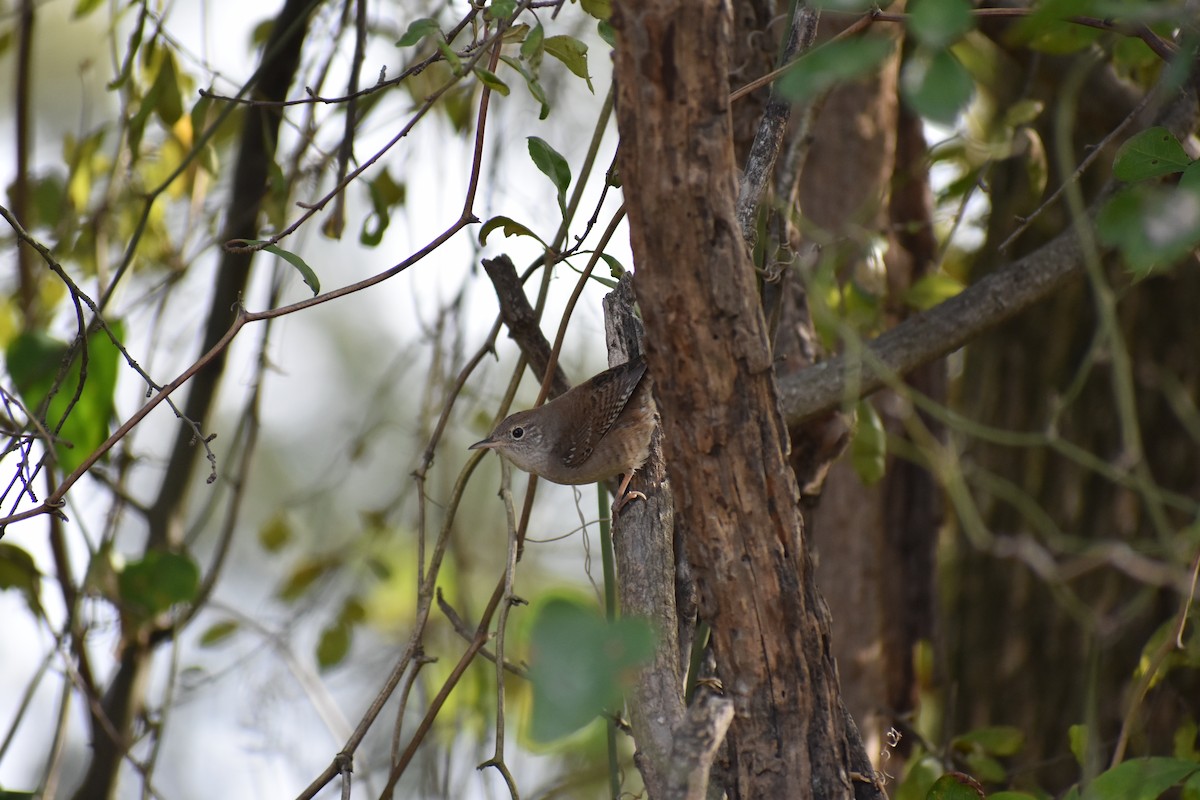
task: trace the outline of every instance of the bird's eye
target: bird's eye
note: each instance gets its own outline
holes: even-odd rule
[[[514,427],[511,432],[511,437],[516,440],[520,439],[524,436],[525,430],[521,427]]]

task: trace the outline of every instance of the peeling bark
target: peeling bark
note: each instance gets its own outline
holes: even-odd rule
[[[735,214],[736,185],[728,95],[730,20],[723,2],[616,2],[613,20],[619,34],[616,63],[622,172],[637,271],[635,286],[646,326],[646,349],[663,423],[663,440],[678,520],[688,533],[684,544],[698,584],[701,617],[711,625],[716,666],[735,711],[729,734],[729,797],[881,797],[869,778],[870,767],[857,733],[841,705],[825,607],[815,587],[803,537],[796,480],[786,461],[787,431],[780,409],[755,274]]]

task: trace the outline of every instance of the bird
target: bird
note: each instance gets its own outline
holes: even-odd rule
[[[606,480],[619,474],[624,475],[613,506],[614,515],[628,502],[636,498],[645,499],[644,493],[627,490],[633,475],[646,461],[657,418],[644,358],[638,357],[602,372],[540,407],[514,413],[500,422],[487,438],[470,445],[469,449],[493,449],[522,470],[559,484],[576,485]]]

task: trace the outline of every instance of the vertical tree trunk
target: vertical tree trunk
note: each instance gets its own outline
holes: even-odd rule
[[[637,271],[635,286],[646,324],[646,348],[663,422],[664,448],[678,518],[687,535],[685,546],[698,584],[701,617],[711,624],[717,669],[736,710],[729,737],[731,797],[880,797],[855,728],[841,705],[825,607],[816,590],[801,523],[798,486],[786,459],[787,432],[779,410],[770,351],[754,273],[735,213],[736,186],[728,98],[731,22],[726,4],[713,0],[628,0],[614,4],[621,166]]]

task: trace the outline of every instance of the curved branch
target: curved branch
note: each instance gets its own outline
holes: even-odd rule
[[[884,387],[890,379],[953,352],[983,332],[1012,317],[1048,296],[1083,272],[1083,253],[1075,233],[1067,231],[1032,253],[987,276],[931,310],[912,316],[865,345],[860,352],[841,354],[779,381],[781,404],[789,426],[795,426]]]

